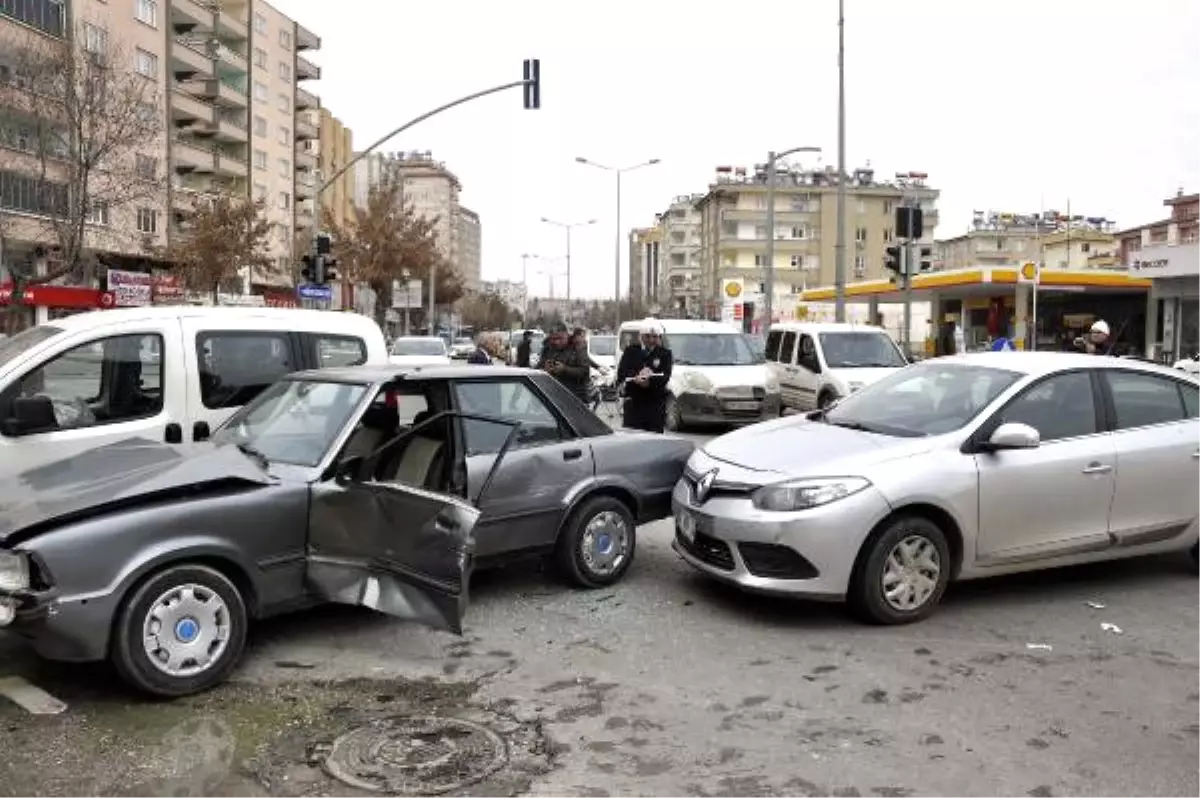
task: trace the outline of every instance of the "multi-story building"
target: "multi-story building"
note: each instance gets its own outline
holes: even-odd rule
[[[479,289],[481,293],[492,294],[498,297],[512,310],[524,314],[527,295],[527,288],[523,282],[504,279],[492,281],[482,281]]]
[[[477,293],[480,289],[482,268],[481,251],[481,227],[478,213],[460,205],[455,209],[454,228],[457,243],[455,249],[458,255],[457,266],[466,291]]]
[[[658,290],[661,259],[661,231],[657,226],[647,228],[636,228],[629,233],[629,272],[630,276],[629,291],[630,300],[633,304],[647,307],[658,303]]]
[[[318,129],[319,152],[317,160],[316,182],[320,184],[332,178],[348,164],[354,156],[352,130],[347,127],[325,107],[316,112],[309,111],[305,121]],[[328,218],[338,228],[344,228],[355,221],[355,170],[349,169],[338,176],[324,189],[319,198],[322,226]],[[297,133],[301,132],[301,123],[297,123]]]
[[[660,234],[660,256],[661,270],[658,276],[657,297],[672,315],[685,315],[699,310],[701,264],[700,259],[701,227],[701,217],[695,206],[704,196],[703,194],[677,196],[666,211],[657,217]]]
[[[1052,210],[1035,213],[1018,213],[976,210],[970,228],[962,235],[936,241],[934,245],[934,269],[949,270],[983,266],[1015,266],[1028,261],[1040,261],[1049,268],[1110,268],[1117,264],[1112,222],[1104,217],[1071,216]]]
[[[767,173],[761,164],[752,171],[745,168],[718,167],[716,180],[694,206],[700,214],[700,298],[706,305],[706,315],[715,316],[721,303],[722,280],[742,280],[746,300],[757,299],[765,289],[767,258]],[[776,171],[774,244],[775,304],[777,308],[809,286],[833,284],[835,267],[837,170],[811,170],[783,167]],[[925,173],[898,174],[894,182],[877,181],[873,169],[861,168],[847,176],[845,235],[846,280],[850,281],[883,278],[885,249],[894,238],[895,208],[904,203],[917,203],[924,211],[924,235],[920,242],[931,241],[937,222],[937,190],[927,186]]]

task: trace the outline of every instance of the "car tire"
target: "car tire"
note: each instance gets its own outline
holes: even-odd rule
[[[224,681],[239,663],[246,641],[248,615],[244,598],[235,584],[217,569],[197,564],[183,564],[168,567],[151,575],[140,583],[123,601],[115,623],[110,659],[123,680],[137,690],[164,698],[176,698],[204,691]],[[159,652],[166,657],[172,645],[185,653],[190,644],[209,639],[210,647],[202,654],[213,658],[203,664],[195,659],[184,659],[175,669],[150,654],[146,630],[156,619],[162,629],[173,618],[175,627]],[[200,612],[200,619],[188,614],[188,604]],[[177,603],[174,610],[167,604],[172,598]],[[166,616],[157,618],[156,608]]]
[[[665,425],[667,430],[671,432],[680,432],[684,427],[677,399],[672,395],[668,395],[666,400],[665,419]]]
[[[596,496],[585,500],[571,513],[560,532],[555,553],[556,565],[564,577],[575,586],[591,589],[609,586],[619,581],[631,565],[636,551],[636,522],[632,513],[625,503],[612,496]]]
[[[833,393],[827,391],[821,393],[818,399],[818,410],[826,410],[837,400]]]
[[[903,515],[889,520],[881,532],[868,539],[852,578],[847,598],[851,608],[860,619],[871,624],[897,625],[915,622],[927,617],[935,610],[947,587],[952,567],[951,554],[945,534],[937,524],[925,517],[913,515]],[[920,577],[915,584],[910,583],[910,590],[930,591],[916,597],[922,601],[908,606],[899,598],[890,601],[884,589],[884,581]],[[914,570],[908,574],[896,572],[904,567],[905,551],[917,562],[911,565]],[[930,566],[937,568],[929,589]]]

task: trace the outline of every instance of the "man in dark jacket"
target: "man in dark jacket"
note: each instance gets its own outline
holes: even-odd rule
[[[585,361],[581,359],[578,347],[571,341],[566,325],[560,323],[553,326],[545,342],[539,359],[538,368],[545,371],[553,376],[583,403],[587,405],[590,381],[590,371]]]
[[[632,345],[624,350],[618,367],[617,382],[624,385],[625,397],[623,417],[624,424],[627,428],[659,433],[664,431],[668,393],[667,386],[670,379],[673,365],[672,351],[663,346],[661,324],[650,319],[641,330],[642,346]]]
[[[484,365],[492,365],[493,363],[491,356],[484,344],[484,338],[481,334],[476,340],[474,349],[467,359],[467,364]]]
[[[518,345],[516,351],[516,359],[515,366],[523,368],[530,368],[532,343],[533,334],[531,330],[524,330],[521,341]]]

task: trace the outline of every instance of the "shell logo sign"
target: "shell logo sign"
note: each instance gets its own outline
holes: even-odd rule
[[[1019,281],[1035,283],[1039,281],[1040,275],[1040,265],[1036,262],[1024,262],[1019,269]]]
[[[743,294],[743,282],[739,279],[728,279],[723,281],[723,294],[729,299],[737,299]]]

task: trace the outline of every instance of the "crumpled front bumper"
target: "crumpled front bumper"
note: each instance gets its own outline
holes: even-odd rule
[[[681,419],[688,424],[740,424],[753,423],[778,417],[780,413],[781,397],[779,393],[764,393],[760,395],[737,396],[684,391],[676,397]]]

